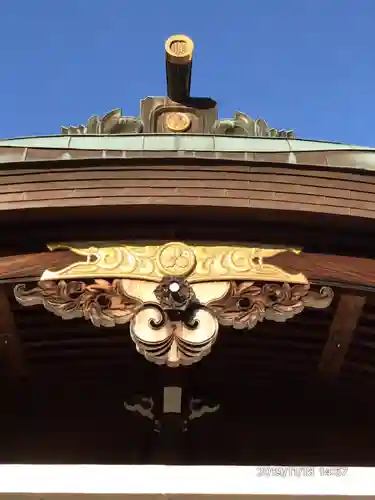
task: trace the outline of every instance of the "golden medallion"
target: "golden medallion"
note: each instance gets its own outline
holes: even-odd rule
[[[174,113],[168,114],[166,118],[166,125],[168,129],[174,132],[183,132],[187,130],[190,126],[191,125],[191,121],[188,115],[184,113],[180,112],[176,112]]]
[[[170,243],[163,246],[159,251],[157,257],[157,264],[160,270],[164,275],[175,276],[186,276],[193,270],[196,264],[196,259],[194,253],[189,246],[182,243]]]
[[[166,40],[165,45],[165,49],[168,61],[177,64],[186,64],[191,62],[193,54],[194,48],[194,44],[192,40],[188,37],[184,35],[173,35]]]

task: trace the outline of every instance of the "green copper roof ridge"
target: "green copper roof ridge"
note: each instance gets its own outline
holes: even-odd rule
[[[145,136],[172,137],[170,136],[189,137],[224,137],[229,140],[232,139],[253,139],[262,140],[285,141],[312,142],[321,143],[343,145],[350,147],[362,147],[361,145],[344,143],[340,141],[328,141],[320,139],[296,138],[290,139],[282,137],[269,137],[247,136],[230,136],[223,134],[215,134],[183,133],[145,133],[137,134],[130,133],[126,134],[91,134],[67,136],[66,134],[31,135],[29,136],[19,136],[0,139],[0,142],[28,139],[37,139],[61,137],[75,138],[92,137],[100,138],[105,137],[124,137]],[[363,146],[364,149],[375,149],[371,147]]]
[[[75,135],[53,134],[48,135],[16,137],[5,139],[0,139],[0,147],[35,147],[49,149],[61,149],[63,145],[58,145],[52,146],[48,144],[35,146],[31,144],[29,146],[24,143],[29,140],[33,141],[38,140],[60,139],[66,143],[65,149],[91,149],[93,147],[82,148],[82,146],[78,148],[71,147],[70,143],[79,141],[92,143],[93,139],[103,143],[103,139],[110,142],[117,142],[121,138],[138,138],[142,140],[142,138],[154,137],[164,142],[168,138],[211,139],[214,141],[222,139],[227,143],[238,141],[251,142],[257,141],[258,142],[271,141],[275,145],[282,142],[289,144],[289,150],[293,151],[292,144],[298,144],[309,143],[319,145],[338,146],[340,150],[351,150],[374,151],[374,148],[348,144],[341,142],[336,142],[311,139],[295,139],[276,137],[277,138],[263,137],[218,135],[185,133],[181,134],[170,134],[162,133],[158,134],[152,133],[144,133],[140,134],[118,134],[114,135],[108,134],[95,134]],[[102,143],[100,149],[106,149]],[[216,148],[208,148],[207,151],[211,150]],[[18,142],[22,142],[22,144],[13,144]],[[160,149],[164,149],[162,143]]]

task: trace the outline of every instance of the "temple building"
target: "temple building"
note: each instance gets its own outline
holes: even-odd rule
[[[222,119],[216,102],[212,98],[190,96],[194,43],[186,36],[174,35],[165,42],[166,97],[147,97],[141,101],[139,117],[125,116],[120,108],[88,119],[87,123],[63,126],[59,135],[0,140],[0,352],[1,436],[0,459],[2,464],[140,464],[243,466],[321,467],[328,475],[351,466],[375,466],[375,261],[372,237],[375,214],[375,149],[297,138],[289,122],[282,131],[241,111]]]

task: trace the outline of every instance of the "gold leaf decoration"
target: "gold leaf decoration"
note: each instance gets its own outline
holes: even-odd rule
[[[40,280],[96,278],[122,278],[143,279],[158,282],[165,276],[184,276],[189,283],[205,282],[222,280],[227,281],[233,280],[254,281],[270,281],[296,283],[307,283],[306,277],[301,273],[295,274],[289,273],[274,265],[263,260],[288,251],[299,253],[296,249],[280,248],[210,245],[190,245],[180,242],[170,242],[162,245],[131,245],[73,246],[66,244],[49,245],[49,249],[68,248],[78,255],[86,257],[86,262],[77,262],[57,272],[45,271]]]

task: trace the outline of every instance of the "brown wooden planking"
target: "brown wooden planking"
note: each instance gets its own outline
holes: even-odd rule
[[[66,228],[64,239],[78,239],[69,235],[76,230],[72,222],[79,218],[83,221],[87,217],[93,222],[107,216],[106,228],[114,216],[125,224],[123,234],[129,237],[129,224],[152,217],[155,224],[155,213],[164,224],[182,216],[192,218],[186,230],[190,233],[199,221],[206,226],[205,237],[207,237],[207,220],[230,220],[232,230],[225,237],[243,241],[241,234],[246,233],[248,239],[276,244],[283,243],[283,239],[295,240],[297,245],[317,247],[317,241],[311,232],[323,224],[331,228],[319,245],[319,251],[324,253],[346,251],[342,247],[354,246],[348,254],[372,256],[369,243],[361,240],[369,230],[373,214],[370,190],[374,187],[375,176],[312,167],[248,164],[237,164],[225,162],[198,162],[182,163],[176,159],[171,163],[164,159],[154,164],[138,161],[96,162],[79,161],[30,164],[30,169],[15,169],[15,165],[7,165],[7,169],[0,170],[0,193],[8,195],[17,190],[17,185],[28,189],[18,191],[17,196],[43,196],[49,187],[69,186],[76,175],[77,181],[69,190],[69,194],[77,187],[90,185],[94,180],[101,188],[108,186],[110,196],[103,196],[103,192],[93,190],[100,195],[83,198],[56,198],[57,192],[52,189],[47,193],[53,199],[10,202],[0,203],[2,222],[7,225],[7,238],[0,246],[14,249],[15,239],[12,222],[24,220],[31,231],[45,234],[35,248],[24,240],[24,235],[16,237],[34,251],[40,251],[49,238],[48,234],[53,232],[55,240],[62,232],[54,229],[57,220],[64,221]],[[340,248],[331,251],[337,239],[337,231],[344,229],[358,233],[348,241],[340,243]],[[137,181],[139,191],[157,183],[163,194],[152,188],[152,196],[137,196]],[[104,227],[94,223],[91,227],[86,239],[103,232]],[[295,228],[283,228],[280,224],[282,220],[299,224],[297,237]],[[144,239],[154,232],[144,227],[142,235],[138,227],[134,231]],[[311,192],[309,201],[299,193],[298,181],[307,192]],[[114,196],[115,188],[108,185],[112,175],[119,188]],[[232,229],[241,219],[244,225],[237,232]],[[351,198],[336,198],[329,193],[341,196],[343,192]],[[294,200],[290,200],[289,193],[282,191],[293,190]],[[57,168],[56,163],[63,163],[69,167]],[[221,233],[211,236],[216,240],[223,237]],[[329,187],[327,183],[337,183],[337,189]],[[170,226],[171,238],[177,229]],[[127,197],[122,194],[125,188],[130,193]],[[353,200],[353,195],[366,200]],[[326,195],[318,197],[316,193],[320,191]],[[182,234],[182,228],[180,223],[177,232]],[[176,194],[180,188],[185,195]],[[30,176],[34,182],[25,182]],[[49,181],[61,183],[54,186]],[[85,188],[83,196],[89,193]],[[148,210],[151,203],[154,210]],[[36,222],[42,216],[43,222]],[[331,231],[336,231],[334,239]],[[221,196],[212,196],[219,192]],[[166,187],[165,179],[170,188]]]
[[[272,165],[247,162],[241,163],[213,161],[197,161],[189,162],[178,160],[159,159],[152,162],[123,160],[122,162],[109,160],[105,162],[101,161],[64,162],[44,163],[31,164],[27,169],[20,165],[11,164],[0,169],[0,182],[14,181],[22,175],[26,178],[32,175],[44,175],[40,180],[44,180],[55,174],[61,178],[61,174],[77,173],[78,175],[99,172],[106,176],[106,172],[113,174],[119,171],[123,176],[128,172],[136,172],[142,175],[151,175],[165,177],[169,177],[168,172],[172,175],[181,175],[190,177],[213,174],[213,178],[221,174],[232,176],[249,174],[272,175],[290,175],[299,177],[349,180],[362,183],[374,182],[375,172],[367,171],[323,168],[316,166],[284,165],[276,164]]]
[[[236,208],[247,208],[259,210],[269,210],[281,212],[285,211],[297,213],[315,213],[321,215],[340,215],[364,218],[373,219],[375,215],[374,211],[363,208],[351,208],[344,206],[337,206],[327,205],[322,202],[317,204],[307,204],[300,201],[288,202],[268,200],[203,197],[205,198],[189,197],[183,198],[179,195],[174,196],[159,196],[142,197],[136,196],[128,197],[122,196],[102,197],[98,196],[94,197],[86,198],[61,199],[37,201],[5,203],[0,203],[0,211],[37,209],[54,208],[59,208],[63,209],[70,208],[94,207],[98,208],[102,207],[131,208],[138,206],[146,207],[151,211],[150,205],[169,208],[174,207],[199,207],[203,209],[207,207]],[[76,217],[81,214],[77,213]]]
[[[348,198],[352,190],[352,196],[358,196],[356,191],[350,189],[351,184],[340,181],[330,187],[324,181],[320,186],[316,181],[311,184],[296,178],[295,183],[285,182],[282,176],[270,176],[267,182],[263,180],[255,180],[252,175],[250,181],[248,175],[236,180],[227,176],[219,178],[212,175],[208,178],[190,178],[185,174],[184,178],[179,177],[175,178],[159,178],[148,174],[146,178],[140,178],[140,172],[131,172],[132,176],[126,176],[119,172],[115,175],[105,176],[97,172],[89,178],[72,174],[64,176],[64,180],[54,180],[50,178],[45,182],[36,184],[30,182],[12,183],[8,182],[0,187],[0,194],[22,193],[26,191],[46,191],[48,186],[48,191],[80,188],[81,189],[90,189],[97,188],[99,182],[104,183],[107,188],[142,188],[149,187],[152,181],[152,188],[173,188],[192,189],[201,188],[212,189],[227,188],[229,183],[230,188],[245,192],[249,189],[259,191],[269,191],[272,183],[275,191],[293,193],[301,189],[309,194],[334,195],[341,198]],[[375,185],[365,186],[369,189],[368,194],[374,197]],[[124,174],[130,174],[130,172],[124,172]]]
[[[0,278],[23,277],[31,277],[40,276],[44,269],[56,270],[61,269],[75,262],[85,259],[68,251],[61,251],[57,252],[47,252],[36,254],[32,254],[13,256],[6,256],[0,257]]]
[[[37,181],[43,182],[48,181],[64,180],[66,175],[68,179],[74,180],[77,173],[77,179],[108,177],[138,178],[137,174],[142,178],[164,178],[169,179],[178,178],[219,179],[226,179],[231,178],[241,180],[254,176],[254,180],[266,180],[264,174],[269,178],[274,176],[280,182],[284,177],[287,182],[302,182],[301,177],[308,179],[312,182],[319,182],[321,178],[326,183],[329,179],[338,180],[346,180],[363,184],[375,182],[375,175],[368,171],[346,171],[335,169],[286,165],[287,166],[251,163],[244,163],[240,164],[223,162],[200,162],[184,163],[176,160],[172,163],[157,161],[153,164],[142,162],[131,162],[123,160],[122,162],[115,162],[111,161],[95,163],[81,162],[65,163],[65,169],[54,164],[39,164],[27,169],[21,168],[22,165],[10,165],[0,170],[0,184]]]
[[[266,208],[276,210],[311,211],[321,213],[339,214],[373,218],[375,214],[375,203],[372,192],[375,188],[375,177],[367,175],[359,180],[352,180],[352,173],[346,173],[345,186],[342,178],[337,180],[337,187],[326,187],[325,178],[312,177],[309,168],[305,168],[308,181],[304,186],[304,177],[300,176],[300,184],[298,185],[298,176],[290,175],[293,169],[287,168],[284,174],[268,174],[264,171],[255,173],[253,167],[248,165],[219,165],[214,168],[207,165],[188,167],[179,164],[164,170],[161,178],[160,166],[147,169],[131,168],[125,165],[114,172],[107,172],[108,165],[102,165],[102,171],[95,169],[81,171],[78,167],[76,180],[64,178],[69,173],[62,169],[49,172],[42,168],[33,172],[33,182],[25,182],[28,174],[20,172],[18,184],[14,168],[10,176],[3,176],[2,181],[8,183],[0,185],[0,209],[4,210],[15,209],[86,205],[99,205],[168,204],[191,205],[203,205]],[[231,179],[231,171],[231,167],[236,167],[236,175],[240,174],[240,179]],[[116,173],[115,179],[107,177]],[[71,177],[75,173],[69,169]],[[331,186],[335,180],[331,176]],[[220,173],[222,178],[214,177]]]
[[[309,281],[336,282],[341,284],[370,286],[371,287],[375,286],[375,259],[367,259],[335,255],[329,255],[309,253],[304,252],[297,254],[286,252],[273,257],[266,261],[279,266],[289,272],[303,272]]]
[[[11,201],[16,200],[20,197],[24,199],[32,199],[38,196],[44,196],[48,192],[52,196],[59,196],[59,193],[70,193],[78,191],[89,194],[92,189],[98,190],[104,183],[108,194],[114,189],[124,192],[139,192],[142,196],[142,190],[157,190],[161,195],[165,189],[167,193],[174,192],[186,195],[193,193],[197,190],[206,190],[206,194],[213,196],[222,195],[230,195],[245,198],[251,197],[254,192],[259,196],[266,195],[271,191],[278,196],[285,194],[304,194],[336,199],[345,199],[350,203],[354,200],[360,200],[374,202],[375,198],[375,184],[366,186],[367,192],[347,189],[349,183],[344,187],[339,180],[335,189],[325,186],[296,183],[287,183],[272,179],[267,182],[243,180],[207,179],[201,180],[191,179],[134,179],[134,177],[130,179],[116,178],[106,179],[98,175],[98,179],[81,179],[58,181],[50,180],[44,184],[38,183],[37,185],[29,183],[13,184],[8,184],[0,188],[1,201]]]
[[[122,186],[119,182],[117,185],[103,186],[103,181],[98,181],[91,187],[71,184],[70,188],[50,190],[48,185],[42,186],[46,189],[23,191],[16,193],[0,194],[0,204],[30,201],[38,201],[42,202],[79,198],[84,205],[84,199],[98,197],[103,198],[130,197],[150,198],[157,197],[180,197],[182,204],[185,198],[205,199],[212,198],[229,198],[235,200],[275,200],[293,203],[304,203],[304,205],[324,205],[336,207],[361,208],[375,212],[375,195],[370,195],[371,201],[358,200],[352,191],[353,198],[350,197],[350,192],[341,190],[334,190],[316,189],[314,193],[313,188],[304,189],[304,186],[296,186],[283,192],[278,192],[279,186],[273,186],[271,182],[267,191],[263,185],[263,190],[256,191],[251,188],[245,189],[230,189],[230,182],[222,183],[221,187],[182,187],[170,186],[166,183],[161,186],[157,183],[149,187],[137,186],[132,187]]]
[[[297,254],[287,252],[268,259],[267,262],[277,265],[289,272],[296,273],[303,272],[310,282],[331,282],[350,287],[375,287],[375,259],[365,259],[335,255],[329,255],[305,253]],[[25,278],[39,278],[45,269],[56,270],[61,269],[74,262],[82,260],[83,259],[69,251],[57,251],[23,255],[5,256],[0,257],[0,279]]]
[[[98,205],[112,204],[117,198],[121,204],[148,204],[154,200],[156,204],[175,204],[173,198],[178,200],[180,206],[191,204],[191,199],[195,200],[195,205],[210,205],[212,199],[212,205],[219,206],[222,199],[222,206],[228,206],[227,200],[231,200],[230,206],[257,206],[258,201],[261,207],[269,202],[274,202],[268,208],[281,209],[286,209],[283,203],[289,203],[291,210],[296,210],[310,211],[309,206],[313,210],[325,213],[339,213],[335,208],[339,209],[341,213],[351,214],[350,209],[361,209],[369,212],[369,217],[375,217],[375,198],[371,201],[361,199],[339,198],[335,196],[322,196],[304,193],[303,187],[296,193],[280,193],[272,190],[270,185],[270,191],[237,190],[214,188],[206,189],[155,187],[146,188],[142,187],[134,188],[113,188],[105,187],[98,187],[94,189],[72,189],[49,191],[39,191],[0,195],[0,208],[7,209],[27,208],[28,204],[32,207],[40,207],[61,206],[61,202],[65,201],[71,206],[83,206],[92,204],[89,200],[101,199]],[[296,209],[295,204],[301,205]]]
[[[36,189],[43,189],[44,183],[49,183],[52,189],[58,189],[72,182],[77,183],[87,182],[92,183],[98,180],[110,183],[121,181],[133,186],[150,185],[150,181],[157,184],[168,182],[173,188],[173,183],[188,187],[209,186],[230,181],[233,188],[245,189],[249,185],[259,185],[259,189],[263,189],[271,182],[276,185],[280,184],[282,188],[289,186],[300,185],[313,188],[334,189],[375,193],[375,178],[371,176],[354,176],[346,174],[346,179],[326,177],[323,172],[300,172],[284,170],[283,172],[256,172],[252,169],[247,171],[243,168],[237,172],[227,171],[222,168],[183,168],[176,166],[174,170],[166,169],[162,166],[158,168],[132,167],[123,166],[116,169],[108,167],[104,170],[99,168],[81,168],[73,170],[56,171],[56,169],[46,172],[46,168],[38,171],[26,172],[22,171],[16,175],[12,172],[7,175],[0,175],[0,192],[17,192],[30,189],[32,184],[36,184]],[[314,177],[313,173],[319,174]]]
[[[35,164],[26,169],[21,165],[9,165],[5,168],[0,169],[0,183],[15,182],[22,175],[24,179],[38,175],[42,181],[55,176],[55,180],[61,178],[61,174],[84,174],[84,177],[98,173],[114,175],[118,174],[126,176],[128,172],[131,178],[136,172],[143,176],[149,176],[170,178],[176,175],[188,178],[207,176],[214,179],[218,176],[229,177],[233,176],[242,179],[249,174],[288,176],[298,177],[301,182],[301,177],[312,178],[351,180],[364,183],[374,181],[375,172],[339,169],[320,168],[315,166],[285,165],[287,166],[253,163],[216,162],[212,161],[206,162],[196,161],[188,163],[176,160],[172,162],[165,159],[163,161],[147,162],[135,161],[80,162],[49,164]]]

